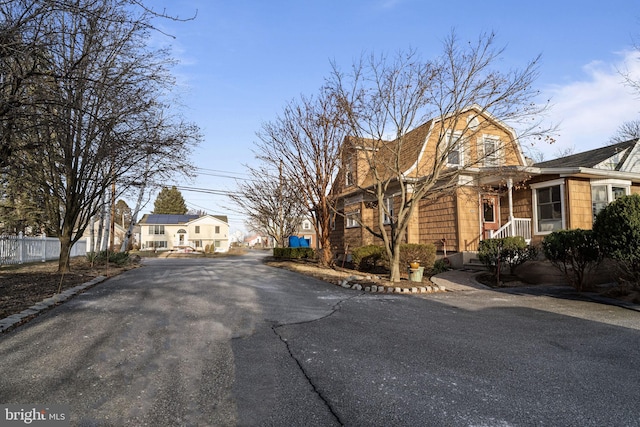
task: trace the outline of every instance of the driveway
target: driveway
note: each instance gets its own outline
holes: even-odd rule
[[[166,259],[145,261],[146,265],[106,281],[23,326],[0,336],[0,404],[70,404],[72,425],[164,425],[383,426],[396,425],[501,426],[530,425],[571,426],[640,425],[640,313],[606,305],[549,296],[478,290],[421,295],[373,294],[349,290],[286,271],[262,265],[257,254],[242,257],[213,259]]]

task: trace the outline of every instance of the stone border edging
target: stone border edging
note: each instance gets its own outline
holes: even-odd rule
[[[433,283],[427,286],[402,287],[398,286],[393,287],[389,286],[371,284],[363,287],[361,283],[355,283],[351,284],[350,282],[361,280],[372,280],[370,276],[365,277],[359,276],[350,276],[345,279],[341,280],[338,285],[344,288],[374,293],[385,293],[408,294],[416,294],[440,292],[444,292],[447,290],[444,286]]]
[[[3,319],[0,319],[0,333],[3,333],[24,321],[27,318],[37,315],[46,310],[73,297],[84,290],[101,282],[108,278],[105,276],[98,276],[90,281],[66,290],[58,294],[56,294],[16,314],[11,315]]]

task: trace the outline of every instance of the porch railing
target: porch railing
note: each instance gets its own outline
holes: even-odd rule
[[[512,218],[512,219],[496,231],[491,231],[489,238],[500,238],[518,236],[522,236],[528,244],[531,240],[531,219],[527,218]]]

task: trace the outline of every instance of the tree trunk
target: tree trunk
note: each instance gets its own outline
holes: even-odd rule
[[[142,201],[144,196],[144,192],[146,187],[146,183],[143,183],[140,189],[140,191],[131,217],[131,221],[127,230],[125,234],[121,248],[121,252],[126,252],[132,233],[134,227],[137,221],[137,216],[142,206]]]
[[[98,228],[97,234],[94,244],[93,252],[97,253],[101,251],[102,246],[102,242],[104,227],[104,215],[105,217],[104,208],[104,200],[102,197],[102,205],[100,209]]]
[[[399,245],[394,245],[393,251],[392,251],[390,259],[390,282],[400,282],[401,278],[400,273],[400,268],[399,264],[400,260],[400,256]]]
[[[67,235],[70,233],[63,233],[65,234],[59,237],[60,243],[60,252],[58,269],[58,273],[68,273],[70,270],[70,253],[72,244],[71,241],[71,236]]]
[[[103,230],[103,238],[101,247],[101,251],[102,251],[106,252],[109,248],[110,234],[110,230],[111,218],[110,209],[103,209],[106,213],[104,223],[105,224]]]

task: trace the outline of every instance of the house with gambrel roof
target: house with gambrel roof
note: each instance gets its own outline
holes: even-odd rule
[[[521,236],[529,243],[539,243],[548,233],[563,229],[591,229],[596,214],[609,203],[622,195],[640,193],[640,140],[633,140],[533,165],[525,159],[514,130],[485,112],[470,107],[468,120],[481,120],[481,130],[457,141],[460,147],[448,152],[447,167],[457,171],[454,191],[444,192],[438,198],[420,201],[403,239],[404,243],[433,243],[442,254],[446,252],[453,265],[461,265],[474,256],[481,240],[494,237]],[[332,223],[331,243],[335,254],[349,254],[349,248],[382,243],[361,225],[366,224],[375,229],[379,222],[374,203],[367,198],[367,188],[372,185],[371,171],[364,157],[371,148],[367,140],[346,138],[343,153],[343,167],[335,184],[339,213]],[[438,126],[445,126],[446,118],[431,120],[409,132],[402,142],[402,154],[397,158],[406,178],[418,179],[430,170],[429,166],[437,152]],[[399,192],[390,187],[385,201],[386,211],[393,215]],[[390,147],[397,143],[389,140]]]
[[[179,215],[157,214],[146,214],[139,222],[141,238],[141,250],[167,250],[204,251],[226,252],[229,248],[229,228],[227,216],[211,215]]]
[[[349,253],[349,249],[370,244],[383,244],[365,226],[375,230],[381,222],[388,228],[392,222],[386,216],[393,217],[402,199],[401,183],[406,187],[407,198],[411,198],[411,181],[418,181],[432,174],[437,161],[445,167],[437,184],[437,198],[430,194],[420,201],[409,220],[406,232],[401,237],[404,243],[433,243],[439,250],[457,253],[476,251],[481,240],[500,227],[500,195],[513,189],[512,181],[526,176],[527,163],[514,130],[477,106],[471,106],[458,114],[430,120],[405,134],[401,140],[378,141],[349,137],[344,140],[342,168],[335,181],[334,192],[338,199],[338,214],[332,224],[331,241],[333,250],[338,254]],[[376,165],[383,165],[388,161],[392,166],[387,170],[392,174],[399,170],[404,183],[392,177],[384,193],[385,218],[380,222],[377,200],[371,200],[371,190],[381,175],[386,173],[384,165],[377,170],[378,178],[374,178],[370,165],[373,157]],[[443,147],[443,141],[447,141],[447,148]]]

